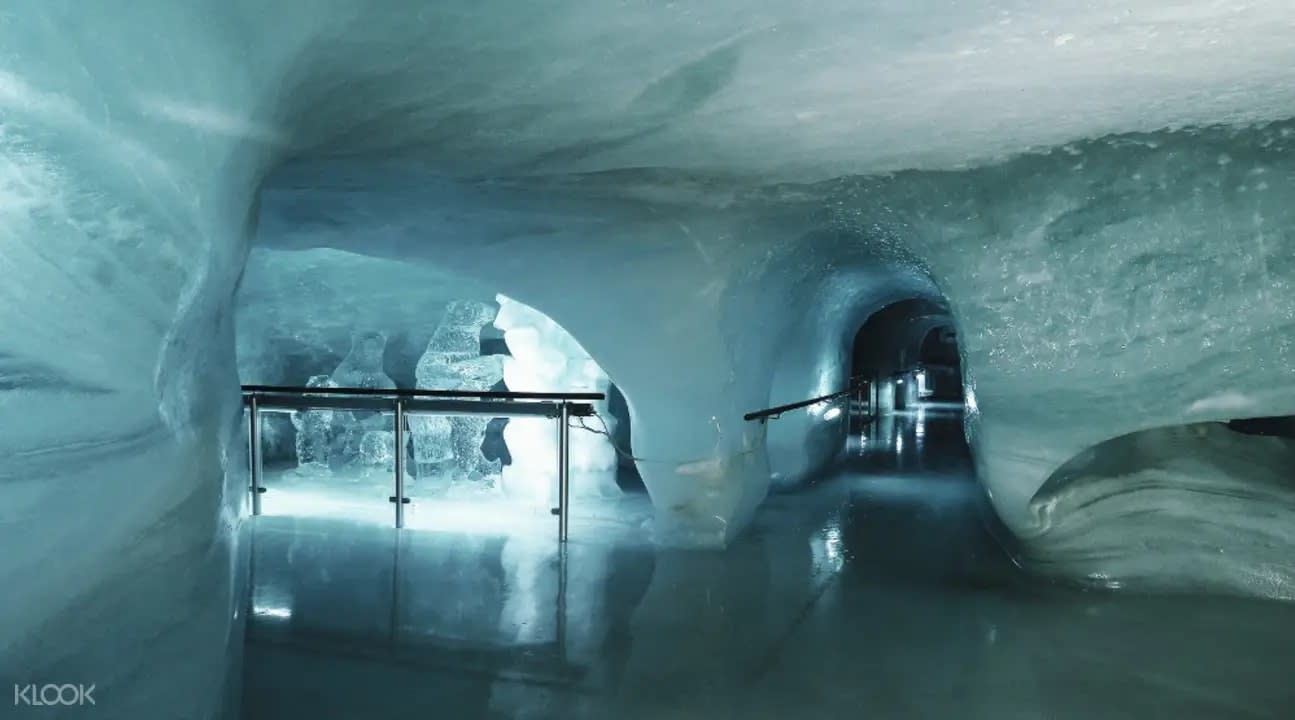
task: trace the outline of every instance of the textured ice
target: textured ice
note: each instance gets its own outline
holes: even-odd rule
[[[982,476],[998,513],[1036,555],[1047,553],[1060,517],[1037,512],[1058,489],[1054,483],[1042,497],[1040,487],[1062,465],[1104,441],[1137,432],[1231,418],[1289,415],[1295,407],[1295,266],[1291,240],[1295,132],[1289,122],[1262,127],[1135,135],[1079,143],[956,175],[924,174],[846,182],[837,188],[850,204],[890,208],[885,218],[925,258],[955,308],[976,410],[970,423]],[[1118,490],[1141,460],[1097,485],[1113,497],[1067,519],[1064,545],[1074,544],[1078,527],[1096,548],[1103,532],[1128,532],[1122,557],[1105,549],[1100,555],[1140,578],[1159,574],[1158,584],[1214,585],[1217,566],[1203,557],[1223,547],[1236,572],[1271,575],[1258,545],[1241,539],[1241,526],[1284,537],[1290,500],[1275,502],[1272,493],[1295,493],[1295,487],[1267,490],[1220,513],[1201,484],[1223,489],[1233,481],[1267,486],[1261,453],[1252,467],[1224,462],[1231,445],[1210,432],[1211,442],[1185,443],[1182,458],[1163,473],[1159,498],[1176,509],[1148,522]],[[1230,544],[1185,543],[1180,522],[1188,516],[1222,538],[1237,533]],[[1166,566],[1159,559],[1172,549],[1203,561]],[[952,249],[980,242],[974,261]],[[1273,594],[1271,581],[1244,586],[1251,592]],[[862,211],[853,211],[841,222],[862,222]],[[934,193],[944,199],[938,206],[923,202]]]
[[[350,351],[356,328],[377,331],[388,337],[383,369],[403,388],[416,385],[415,368],[450,301],[466,298],[492,302],[494,293],[479,287],[463,274],[448,272],[426,264],[422,265],[324,248],[285,253],[253,247],[236,299],[239,374],[244,383],[300,385],[313,374],[331,374]]]
[[[391,413],[359,410],[355,411],[334,411],[329,465],[370,470],[386,469],[394,459],[394,427]],[[383,332],[363,331],[355,334],[350,352],[329,378],[338,387],[366,389],[396,389],[396,384],[383,370],[383,361],[387,339]]]
[[[305,474],[327,473],[330,468],[329,464],[334,433],[334,426],[336,411],[329,409],[312,409],[292,413],[292,421],[296,431],[295,445],[298,468]],[[324,375],[310,377],[305,387],[316,388],[336,388],[340,386],[331,377]]]
[[[394,430],[365,430],[360,438],[358,463],[369,473],[377,472],[384,476],[389,476],[394,468],[395,450]]]
[[[838,381],[844,349],[812,344],[845,335],[872,303],[939,289],[953,307],[977,409],[969,423],[982,479],[1001,518],[1036,555],[1055,547],[1128,538],[1082,560],[1082,573],[1155,577],[1161,586],[1207,586],[1219,565],[1189,560],[1218,552],[1269,580],[1228,583],[1234,591],[1282,596],[1289,562],[1231,533],[1290,546],[1288,489],[1276,484],[1213,513],[1220,474],[1171,467],[1158,478],[1160,496],[1207,529],[1214,546],[1192,546],[1182,524],[1126,514],[1117,473],[1093,484],[1109,502],[1056,505],[1047,525],[1036,509],[1064,491],[1043,485],[1071,459],[1114,438],[1156,429],[1295,412],[1293,135],[1295,43],[1288,1],[1097,0],[1083,3],[965,2],[936,13],[919,3],[593,3],[526,4],[498,13],[459,3],[394,3],[380,12],[358,2],[119,3],[108,13],[70,3],[15,0],[0,16],[0,427],[0,547],[0,585],[7,588],[0,625],[0,676],[36,681],[77,675],[97,681],[108,717],[210,717],[226,704],[240,630],[239,516],[248,480],[237,404],[233,300],[251,241],[280,250],[336,249],[466,278],[535,307],[570,332],[627,395],[640,471],[658,509],[657,532],[668,542],[721,545],[741,530],[782,462],[793,472],[810,465],[742,414]],[[345,296],[435,292],[373,273],[359,260]],[[1228,483],[1266,482],[1269,472],[1220,461]],[[340,315],[288,291],[282,306],[303,314]],[[374,304],[384,316],[435,313],[413,302]]]
[[[377,332],[362,332],[355,336],[350,353],[332,374],[332,380],[340,387],[367,389],[396,389],[396,383],[384,372],[383,361],[387,339],[385,334]]]
[[[482,290],[467,277],[426,266],[326,249],[282,252],[253,248],[236,300],[239,378],[246,384],[302,386],[312,375],[332,373],[350,352],[356,328],[380,332],[388,337],[383,369],[402,388],[416,386],[416,367],[440,321],[444,309],[451,300],[466,297],[491,301],[494,293]],[[294,435],[289,416],[271,413],[263,417],[263,453],[268,463],[295,461]]]
[[[499,356],[481,356],[481,330],[493,320],[497,310],[492,304],[462,300],[449,302],[441,320],[416,368],[417,386],[424,389],[445,390],[488,391],[503,379],[503,359]],[[490,418],[478,416],[455,416],[449,417],[421,415],[410,418],[418,476],[435,477],[442,485],[469,480],[492,486],[500,474],[501,461],[485,459],[481,448]]]
[[[435,477],[438,470],[454,458],[453,426],[450,417],[435,415],[416,415],[407,419],[411,429],[416,467],[416,474],[420,477]]]

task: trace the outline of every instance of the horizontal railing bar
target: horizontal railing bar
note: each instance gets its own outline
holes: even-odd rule
[[[853,390],[846,390],[798,402],[766,409],[746,414],[743,419],[748,421],[764,419],[790,411],[806,407],[845,396],[850,394]]]
[[[407,415],[481,415],[495,417],[509,417],[532,416],[556,418],[560,412],[560,403],[546,401],[529,401],[414,398],[405,401],[405,411]],[[257,393],[256,397],[261,411],[322,409],[367,410],[381,412],[395,412],[395,397],[342,396],[338,397],[283,395],[264,395]],[[594,415],[593,405],[586,403],[569,403],[571,415],[586,417]]]
[[[744,417],[744,421],[750,421],[766,419],[787,412],[811,406],[819,403],[837,399],[852,394],[867,383],[857,378],[852,378],[849,387],[843,390],[833,393],[797,402],[748,413]]]
[[[256,394],[263,397],[269,395],[295,395],[364,397],[401,398],[472,398],[500,400],[602,401],[606,399],[605,393],[577,392],[533,392],[403,389],[307,387],[285,386],[245,385],[241,388],[244,394]]]

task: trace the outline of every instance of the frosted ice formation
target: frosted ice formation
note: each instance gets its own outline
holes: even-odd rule
[[[438,476],[438,472],[454,460],[454,429],[450,417],[437,415],[412,415],[408,419],[411,432],[416,475],[421,478],[434,478]]]
[[[296,454],[299,472],[310,475],[330,472],[329,460],[331,452],[334,431],[335,411],[330,409],[311,409],[292,413],[292,422],[296,430]],[[331,377],[324,375],[310,377],[305,387],[316,388],[335,388],[340,386]]]
[[[335,411],[333,417],[333,436],[330,464],[334,466],[350,467],[367,472],[387,467],[394,458],[394,432],[392,414],[372,411]],[[339,387],[369,389],[396,389],[396,383],[382,370],[387,337],[383,333],[367,331],[355,334],[350,352],[332,374],[330,379]],[[384,442],[391,447],[383,449]]]
[[[1040,553],[1067,516],[1066,544],[1101,541],[1108,527],[1130,539],[1081,571],[1156,575],[1170,586],[1200,585],[1218,565],[1158,562],[1167,546],[1184,558],[1222,550],[1254,574],[1234,590],[1273,597],[1290,589],[1266,552],[1229,539],[1229,528],[1254,527],[1289,547],[1294,523],[1270,487],[1221,516],[1196,512],[1218,546],[1189,548],[1178,524],[1121,521],[1116,498],[1082,513],[1064,502],[1045,524],[1034,498],[1058,468],[1099,443],[1145,430],[1295,412],[1295,276],[1290,229],[1295,226],[1294,42],[1288,1],[1098,0],[1083,3],[965,2],[938,14],[918,3],[551,3],[465,13],[458,4],[395,3],[378,14],[359,1],[189,4],[160,0],[117,3],[108,14],[80,4],[14,0],[0,20],[0,428],[0,547],[22,549],[1,556],[0,677],[94,677],[113,717],[213,717],[232,707],[241,609],[239,519],[248,481],[236,391],[233,298],[252,242],[281,252],[329,248],[463,276],[539,308],[578,339],[627,395],[640,471],[657,508],[657,532],[664,542],[722,546],[743,529],[770,486],[770,430],[742,421],[745,412],[834,383],[845,349],[801,345],[846,335],[870,302],[938,289],[954,311],[976,409],[969,422],[983,482],[1004,523]],[[1196,483],[1216,473],[1173,470],[1162,477],[1164,502],[1206,508]],[[865,296],[823,289],[852,277],[873,279]],[[357,262],[357,278],[390,293],[393,281]],[[1223,462],[1230,479],[1246,482],[1251,471]],[[1094,484],[1118,499],[1116,480]]]
[[[389,476],[394,469],[395,451],[395,444],[394,431],[374,430],[366,430],[361,436],[359,447],[359,463],[368,475],[377,472],[384,476]]]
[[[497,310],[492,304],[460,300],[448,304],[442,319],[416,369],[418,387],[426,389],[480,391],[489,390],[503,378],[503,360],[498,356],[481,356],[481,330],[494,319]],[[467,480],[493,485],[500,474],[500,460],[486,460],[481,448],[489,418],[478,416],[419,416],[410,418],[418,476],[437,478],[442,485]]]
[[[593,392],[607,394],[611,381],[586,350],[564,329],[549,317],[529,306],[501,294],[497,296],[500,309],[494,325],[502,330],[511,355],[504,359],[503,375],[506,384],[511,390],[529,392]],[[504,437],[513,462],[503,470],[503,486],[508,495],[541,505],[554,503],[557,484],[558,437],[554,421],[542,418],[513,418],[505,428]],[[617,492],[614,473],[617,463],[616,449],[607,436],[572,428],[569,461],[572,495],[609,495]],[[609,433],[615,433],[615,420],[608,411],[607,402],[603,400],[592,403],[600,417],[589,419],[590,427]],[[580,418],[572,423],[586,422]]]
[[[375,332],[362,332],[355,335],[350,353],[332,374],[331,379],[340,387],[368,389],[396,389],[396,384],[383,370],[383,361],[387,339],[384,334]]]

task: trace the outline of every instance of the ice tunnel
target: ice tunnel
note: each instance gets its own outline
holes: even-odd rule
[[[723,548],[739,539],[772,489],[797,489],[831,464],[848,429],[806,411],[775,425],[745,420],[750,412],[838,391],[853,375],[859,329],[895,303],[915,303],[902,354],[875,362],[879,377],[904,370],[936,330],[957,339],[957,382],[979,481],[1022,566],[1074,583],[1295,598],[1295,497],[1289,436],[1249,437],[1227,423],[1295,414],[1295,36],[1284,0],[1233,3],[1106,0],[1041,9],[1024,2],[963,3],[941,12],[889,2],[616,4],[562,0],[490,9],[477,3],[142,0],[107,9],[51,0],[15,0],[0,11],[0,580],[0,679],[94,682],[116,697],[107,717],[218,717],[236,710],[246,587],[246,455],[238,376],[275,382],[292,368],[342,363],[353,351],[354,318],[362,316],[391,356],[390,382],[411,382],[437,322],[429,298],[493,302],[500,293],[540,312],[569,333],[623,393],[637,471],[652,502],[654,538],[664,547]]]

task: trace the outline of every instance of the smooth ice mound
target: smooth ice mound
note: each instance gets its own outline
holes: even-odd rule
[[[1218,422],[1144,430],[1103,442],[1068,461],[1040,488],[1030,505],[1039,518],[1037,534],[1024,538],[1030,569],[1104,587],[1161,590],[1187,585],[1199,591],[1253,594],[1295,601],[1295,564],[1290,563],[1290,523],[1295,517],[1295,439],[1241,434]],[[1154,566],[1141,557],[1154,554]]]

